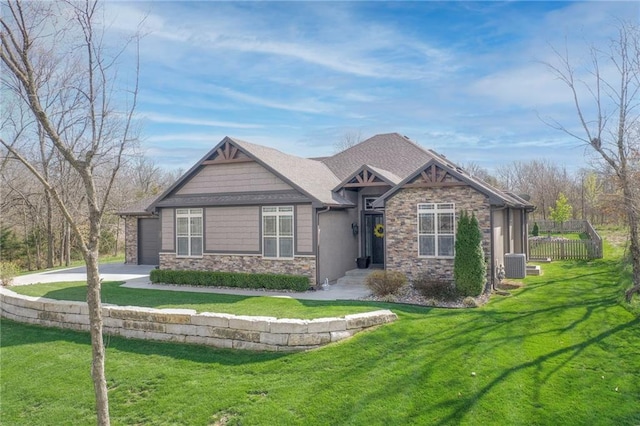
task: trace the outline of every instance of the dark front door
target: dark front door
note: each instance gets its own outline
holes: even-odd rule
[[[384,266],[384,241],[383,214],[366,214],[364,217],[364,226],[365,230],[364,235],[364,256],[371,256],[371,263],[377,266]]]

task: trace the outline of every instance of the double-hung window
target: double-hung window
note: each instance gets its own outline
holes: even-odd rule
[[[263,240],[263,256],[266,258],[294,258],[294,210],[292,206],[277,206],[275,207],[262,207],[262,218],[263,222],[262,226]]]
[[[418,220],[418,255],[421,257],[453,257],[455,244],[455,205],[452,203],[426,203],[422,204],[418,204],[417,210]]]
[[[176,218],[177,256],[194,257],[198,257],[202,256],[203,246],[203,209],[176,209]]]

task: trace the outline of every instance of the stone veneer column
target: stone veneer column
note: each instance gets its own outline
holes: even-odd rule
[[[138,216],[125,216],[125,264],[138,264]]]
[[[426,273],[438,279],[453,280],[453,258],[418,258],[418,236],[417,203],[455,203],[456,215],[456,223],[459,217],[459,212],[465,210],[476,215],[483,235],[483,248],[485,252],[485,258],[490,259],[491,239],[490,204],[487,197],[468,186],[453,186],[451,187],[417,188],[409,188],[400,190],[385,203],[385,229],[386,249],[385,266],[387,270],[404,272],[410,281],[419,274]],[[490,279],[490,267],[487,267],[487,279]]]

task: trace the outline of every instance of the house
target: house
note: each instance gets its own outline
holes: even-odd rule
[[[483,245],[489,266],[487,274],[490,283],[507,253],[527,253],[527,216],[534,208],[520,197],[497,189],[469,174],[443,156],[423,148],[399,133],[377,135],[330,157],[311,159],[286,154],[274,149],[226,137],[162,194],[143,209],[139,206],[122,213],[125,221],[127,263],[155,262],[162,269],[188,269],[278,273],[308,276],[312,284],[336,280],[355,267],[356,257],[369,257],[373,266],[405,273],[410,279],[420,272],[447,279],[452,278],[456,219],[461,210],[475,213],[483,233]]]

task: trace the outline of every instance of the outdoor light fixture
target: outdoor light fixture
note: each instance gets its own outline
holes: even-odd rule
[[[359,229],[358,224],[354,222],[351,226],[352,228],[353,235],[356,236],[358,235]]]

